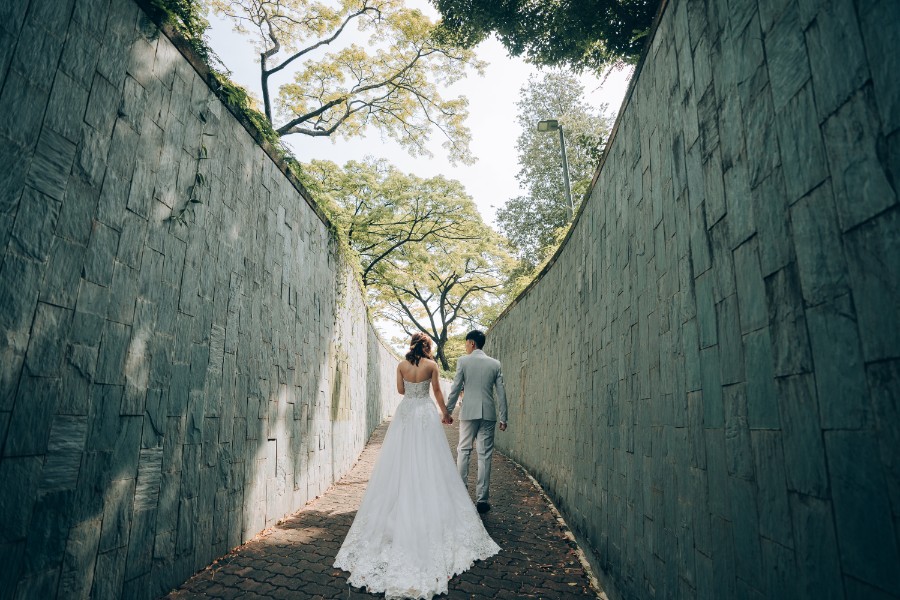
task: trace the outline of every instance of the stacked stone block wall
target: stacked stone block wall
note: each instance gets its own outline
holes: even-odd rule
[[[510,404],[510,431],[498,434],[497,446],[527,467],[546,488],[573,527],[592,548],[606,588],[613,598],[900,598],[900,206],[900,54],[896,51],[900,6],[895,0],[669,0],[662,13],[592,190],[567,242],[542,278],[503,315],[488,334],[488,352],[502,360]]]
[[[274,162],[211,92],[204,79],[131,0],[16,0],[0,3],[0,598],[153,598],[326,490],[355,462],[369,434],[395,408],[394,356],[382,346],[368,320],[363,296],[328,227]],[[184,225],[166,220],[187,203],[197,185]]]

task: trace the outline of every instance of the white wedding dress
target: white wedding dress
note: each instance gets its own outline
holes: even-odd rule
[[[371,593],[384,593],[387,599],[412,598],[430,600],[433,596],[447,592],[449,578],[468,569],[477,560],[485,559],[499,552],[500,548],[489,536],[458,474],[435,406],[429,394],[430,380],[418,383],[405,382],[405,395],[388,430],[362,502],[351,527],[336,557],[334,566],[350,572],[349,583],[355,587],[365,587]]]

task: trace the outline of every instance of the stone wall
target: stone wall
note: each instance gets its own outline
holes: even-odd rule
[[[498,435],[498,447],[526,466],[545,487],[582,538],[592,546],[606,588],[614,598],[894,598],[900,596],[900,209],[896,199],[900,170],[900,57],[896,50],[900,5],[894,0],[668,0],[591,192],[567,242],[542,278],[501,317],[489,334],[487,351],[502,360],[510,401],[510,431]]]
[[[0,598],[151,598],[159,595],[324,490],[352,465],[373,428],[395,408],[394,357],[381,345],[368,321],[363,296],[329,229],[287,177],[210,90],[203,78],[131,0],[0,1],[0,390]],[[195,183],[198,200],[184,225],[165,220],[186,204]]]

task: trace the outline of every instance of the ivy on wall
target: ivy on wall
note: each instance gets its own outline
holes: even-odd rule
[[[232,81],[228,70],[209,45],[205,35],[210,23],[202,14],[202,8],[196,0],[135,0],[160,28],[168,27],[180,38],[179,42],[186,45],[193,56],[186,58],[200,61],[211,79],[206,80],[218,98],[255,131],[255,137],[265,151],[274,156],[303,189],[302,195],[311,202],[313,209],[319,214],[330,233],[333,251],[345,258],[346,264],[351,265],[353,275],[361,290],[365,289],[362,279],[359,256],[350,246],[344,234],[338,227],[337,207],[311,191],[310,178],[303,170],[298,160],[282,142],[280,137],[264,114],[254,108],[253,100],[246,89]],[[170,221],[186,226],[192,219],[196,205],[202,203],[199,192],[207,183],[200,167],[203,161],[209,158],[202,136],[195,179],[183,207],[169,217]],[[370,313],[371,308],[367,305],[365,310]]]
[[[193,0],[146,0],[143,4],[146,11],[151,18],[158,23],[164,23],[168,24],[181,35],[198,57],[208,64],[214,59],[215,55],[206,43],[205,33],[209,26],[208,22],[203,16],[199,8]]]
[[[197,59],[201,61],[213,79],[213,91],[232,111],[242,116],[256,131],[258,140],[268,145],[283,162],[292,175],[302,184],[306,181],[301,165],[282,141],[265,115],[253,107],[253,101],[247,90],[230,79],[230,73],[209,45],[205,35],[210,23],[202,14],[202,9],[195,0],[137,0],[151,19],[161,26],[167,25],[182,38]],[[316,208],[325,216],[329,229],[334,229],[334,208],[307,191],[306,196],[316,203]],[[184,222],[184,211],[197,201],[193,191],[185,207],[177,216],[173,215],[172,220]],[[201,155],[197,161],[207,158]]]

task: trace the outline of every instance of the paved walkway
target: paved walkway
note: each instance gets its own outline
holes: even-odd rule
[[[385,423],[374,432],[358,462],[340,482],[279,525],[266,531],[197,574],[167,597],[172,600],[193,598],[294,599],[372,599],[380,597],[347,585],[347,573],[332,567],[334,558],[351,524],[378,454],[387,428]],[[450,580],[448,599],[516,599],[597,598],[572,541],[550,505],[521,468],[500,453],[494,452],[491,490],[492,510],[484,516],[485,527],[502,549],[498,555],[477,563],[470,570]],[[445,428],[455,456],[458,424]],[[474,489],[475,462],[473,457],[469,489]]]

